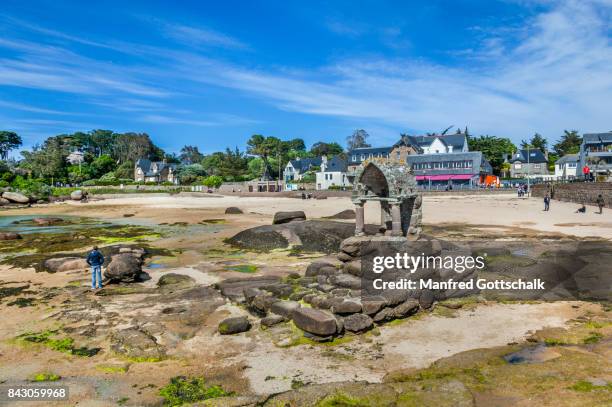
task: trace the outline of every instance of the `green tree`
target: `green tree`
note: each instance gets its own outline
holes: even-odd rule
[[[548,141],[543,136],[536,132],[533,137],[529,141],[521,140],[521,149],[525,149],[529,148],[534,149],[538,149],[545,153],[547,149],[548,145]]]
[[[347,152],[357,148],[371,147],[371,145],[367,143],[367,139],[369,138],[369,134],[363,129],[359,129],[354,131],[351,135],[347,137]]]
[[[180,151],[179,157],[181,161],[187,164],[193,164],[198,163],[202,160],[203,156],[199,151],[198,146],[185,145]]]
[[[507,153],[512,153],[516,150],[516,146],[507,138],[503,138],[486,135],[485,136],[475,137],[468,137],[468,143],[470,151],[481,151],[493,168],[494,174],[500,174],[502,169],[502,165],[504,161],[503,156]]]
[[[559,141],[559,142],[554,145],[553,148],[556,154],[561,157],[567,154],[575,154],[579,152],[582,142],[582,138],[579,134],[577,130],[564,130],[564,134]]]
[[[21,146],[22,144],[22,140],[20,136],[16,133],[11,131],[0,131],[0,159],[7,160],[9,152]]]
[[[91,170],[91,174],[94,178],[98,178],[105,174],[106,174],[112,171],[116,168],[116,162],[110,155],[104,154],[97,158],[90,164]]]
[[[310,154],[316,157],[319,157],[325,155],[329,158],[343,153],[343,149],[337,142],[328,143],[320,141],[312,145],[310,150]]]
[[[223,181],[222,177],[214,175],[211,175],[204,179],[203,184],[208,187],[211,187],[216,189],[218,188],[222,185]]]
[[[265,137],[261,135],[253,135],[247,142],[247,153],[258,156],[263,160],[264,164],[264,170],[266,167],[270,168],[269,158],[273,156],[279,155],[281,152],[281,140],[275,137]]]

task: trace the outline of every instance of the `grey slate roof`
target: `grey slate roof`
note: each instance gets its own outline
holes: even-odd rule
[[[538,149],[529,149],[529,153],[526,149],[522,149],[513,154],[509,162],[512,163],[519,161],[526,164],[529,160],[529,163],[547,163],[548,161],[542,151]],[[528,153],[530,158],[528,160]]]
[[[584,134],[583,136],[583,140],[585,144],[591,144],[608,143],[612,143],[612,132],[608,132],[604,133],[596,133]]]
[[[346,172],[347,170],[347,161],[338,156],[335,156],[329,160],[328,161],[326,167],[326,172]]]
[[[558,164],[573,163],[577,163],[579,160],[579,155],[577,154],[568,154],[559,158],[556,162]]]
[[[141,168],[145,176],[154,176],[162,172],[166,168],[170,168],[175,171],[177,164],[171,163],[165,163],[162,161],[157,162],[153,162],[147,159],[137,159],[135,166]],[[154,163],[157,165],[157,172],[153,172],[151,169]]]
[[[316,157],[314,158],[302,158],[298,160],[290,160],[291,164],[295,169],[301,173],[308,171],[311,167],[315,166],[320,167],[322,161],[322,157]]]
[[[449,146],[453,146],[453,150],[460,150],[464,147],[466,140],[465,134],[452,134],[448,135],[443,135],[421,136],[409,136],[418,147],[428,146],[436,139],[434,138],[439,138],[445,145]]]

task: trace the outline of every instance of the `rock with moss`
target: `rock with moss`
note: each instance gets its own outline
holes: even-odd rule
[[[158,343],[156,338],[147,331],[138,327],[131,327],[115,332],[111,336],[111,349],[115,352],[126,357],[138,360],[147,361],[155,361],[163,359],[166,355],[166,351],[164,347]]]
[[[44,267],[47,271],[52,272],[58,272],[75,271],[84,270],[88,269],[89,265],[87,263],[86,259],[78,257],[61,257],[59,258],[55,258],[47,259],[44,263]]]
[[[364,314],[353,314],[342,319],[344,329],[348,331],[357,333],[366,331],[372,328],[373,324],[373,320],[368,316]]]
[[[228,335],[240,333],[250,330],[251,326],[250,322],[246,316],[227,318],[220,322],[218,328],[219,333],[223,335]]]
[[[190,276],[174,273],[168,273],[161,276],[158,282],[158,286],[162,287],[167,286],[179,286],[183,287],[195,285],[195,280]]]
[[[298,308],[292,312],[291,316],[296,326],[306,332],[316,335],[324,337],[336,334],[338,328],[336,318],[330,313],[318,309],[308,308]]]

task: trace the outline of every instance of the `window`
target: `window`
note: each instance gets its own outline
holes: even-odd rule
[[[356,162],[357,160],[357,156],[355,155],[352,156],[352,161]]]
[[[521,169],[522,167],[521,163],[515,163],[514,166],[515,169]]]
[[[568,163],[568,168],[575,168],[577,167],[577,163]]]
[[[541,167],[541,165],[539,164],[534,164],[534,168],[536,169],[540,169]]]

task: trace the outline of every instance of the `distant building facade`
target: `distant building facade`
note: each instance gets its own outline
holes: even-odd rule
[[[587,165],[593,174],[598,175],[610,174],[612,171],[612,132],[608,132],[606,133],[592,133],[583,135],[583,141],[580,148],[578,168],[579,167],[580,172]]]
[[[316,173],[316,190],[326,190],[332,187],[342,188],[343,187],[348,188],[352,186],[347,175],[347,161],[339,156],[335,156],[328,160],[324,156],[321,164],[320,171]]]
[[[135,181],[140,182],[153,182],[157,183],[168,182],[178,184],[178,179],[176,175],[176,171],[177,165],[167,163],[166,160],[160,161],[151,161],[147,159],[138,159],[135,164],[134,177]]]
[[[535,148],[533,149],[522,149],[513,154],[508,161],[510,164],[510,174],[512,178],[539,178],[537,177],[546,178],[551,176],[548,170],[548,160],[547,155],[540,150]]]
[[[451,153],[411,155],[407,157],[407,164],[411,169],[417,181],[418,185],[430,188],[431,187],[467,185],[471,186],[475,186],[483,183],[487,177],[492,175],[492,167],[481,152],[468,152]]]
[[[555,178],[559,180],[566,180],[575,178],[577,175],[581,175],[577,171],[580,158],[579,159],[579,154],[568,154],[559,158],[555,163]]]
[[[285,183],[290,183],[293,181],[301,181],[303,177],[306,172],[315,170],[319,170],[322,162],[322,157],[316,157],[314,158],[299,158],[289,161],[284,169],[283,176]]]

